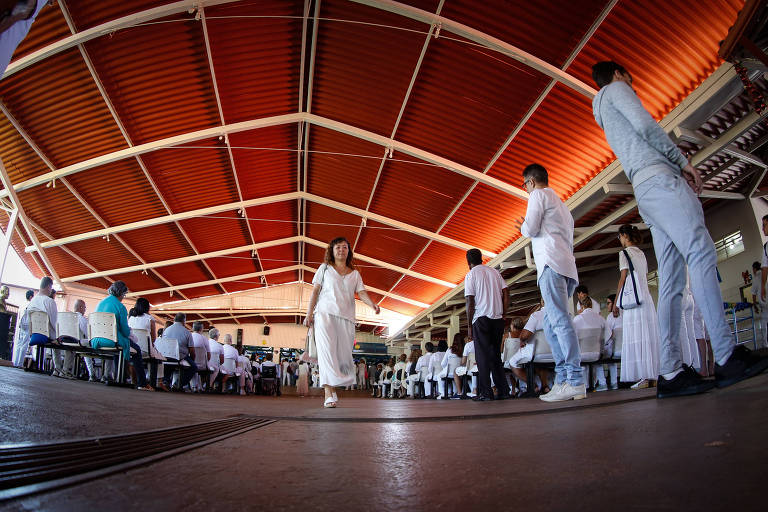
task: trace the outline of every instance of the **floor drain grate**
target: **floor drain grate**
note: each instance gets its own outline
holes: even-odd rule
[[[135,433],[109,436],[83,440],[38,444],[8,445],[0,446],[0,500],[15,498],[73,484],[122,471],[140,465],[171,456],[259,428],[274,423],[274,421],[250,417],[234,417],[214,421]]]

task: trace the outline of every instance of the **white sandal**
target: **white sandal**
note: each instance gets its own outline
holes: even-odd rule
[[[333,398],[334,397],[329,397],[325,399],[324,406],[326,408],[334,408],[336,407],[336,403]]]

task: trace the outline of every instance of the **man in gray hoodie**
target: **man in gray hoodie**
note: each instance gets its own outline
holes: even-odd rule
[[[700,175],[643,106],[632,87],[632,76],[616,62],[598,62],[593,66],[592,75],[600,90],[593,100],[593,112],[598,125],[604,130],[607,141],[623,166],[625,173],[633,186],[641,216],[650,227],[659,271],[658,315],[661,338],[661,364],[656,397],[662,398],[700,393],[712,388],[715,384],[702,380],[698,373],[681,362],[680,330],[682,293],[686,284],[686,262],[696,305],[700,307],[711,339],[716,361],[716,386],[724,387],[762,372],[768,365],[768,358],[761,359],[742,346],[735,347],[733,337],[725,319],[716,269],[716,254],[713,242],[705,225],[702,206],[697,196],[703,185]]]

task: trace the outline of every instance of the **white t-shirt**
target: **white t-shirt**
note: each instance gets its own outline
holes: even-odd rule
[[[623,325],[622,310],[619,310],[619,316],[615,318],[611,311],[607,316],[605,320],[605,331],[604,340],[607,342],[613,335],[613,331],[616,329],[622,329]]]
[[[507,337],[504,341],[504,344],[502,356],[502,361],[508,361],[512,356],[515,353],[520,349],[520,338]]]
[[[586,308],[581,314],[577,315],[573,318],[573,325],[574,329],[580,329],[599,328],[603,330],[605,326],[605,321],[593,308]]]
[[[132,329],[147,330],[145,331],[150,332],[151,326],[152,317],[148,314],[144,314],[140,316],[128,316],[128,326]]]
[[[545,309],[541,308],[530,315],[530,316],[523,329],[533,333],[539,330],[544,330]]]
[[[324,313],[340,317],[353,322],[355,321],[355,293],[365,290],[360,273],[356,269],[342,277],[333,266],[324,265],[314,274],[313,285],[318,286],[322,281],[322,287],[314,313]]]
[[[42,295],[38,292],[32,299],[28,305],[26,311],[27,316],[33,311],[42,311],[48,313],[49,327],[49,338],[54,339],[56,338],[57,307],[55,301],[48,296]],[[31,334],[31,322],[29,322],[30,332]]]
[[[465,344],[462,354],[462,357],[468,357],[469,354],[475,352],[474,345],[474,341],[469,341],[469,342]]]
[[[210,368],[218,368],[220,365],[220,355],[223,354],[223,346],[215,340],[209,338],[207,341],[208,349],[209,354],[210,352],[210,358],[208,363]]]
[[[237,360],[237,359],[239,355],[236,348],[233,346],[229,344],[224,344],[223,347],[223,354],[225,359],[230,359]]]
[[[502,291],[506,288],[506,284],[500,273],[496,269],[483,265],[475,265],[467,274],[465,278],[465,296],[474,296],[475,312],[472,324],[480,317],[484,316],[490,319],[501,319],[503,314]]]
[[[521,227],[521,234],[531,238],[532,249],[537,270],[537,283],[547,265],[559,274],[578,281],[578,277],[573,250],[573,242],[574,222],[571,213],[554,191],[549,187],[541,189],[534,189],[530,194],[525,219]]]

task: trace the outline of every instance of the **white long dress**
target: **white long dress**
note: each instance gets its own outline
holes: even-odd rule
[[[362,279],[357,269],[343,276],[338,273],[333,266],[323,265],[314,276],[313,285],[322,285],[314,315],[314,331],[317,348],[320,384],[338,387],[355,385],[356,380],[356,369],[352,355],[355,331],[355,293],[364,290]]]
[[[657,379],[659,374],[659,357],[660,337],[656,309],[647,284],[647,261],[641,249],[631,246],[626,249],[629,254],[635,269],[635,278],[641,305],[635,308],[624,310],[622,315],[623,339],[620,379],[625,382],[633,382],[645,379]],[[629,265],[623,251],[619,253],[620,270],[629,269]],[[632,279],[628,272],[626,280]]]

